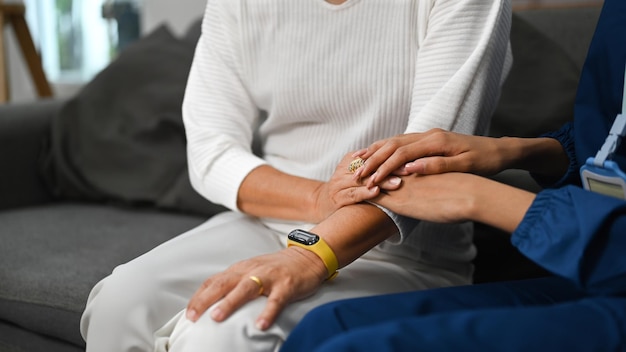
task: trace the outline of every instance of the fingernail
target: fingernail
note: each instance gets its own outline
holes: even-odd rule
[[[363,149],[359,150],[353,153],[352,156],[354,158],[364,154],[365,153],[367,149]]]
[[[399,185],[401,182],[401,178],[397,177],[393,177],[389,179],[389,183],[393,185]]]
[[[375,184],[375,179],[376,179],[378,175],[376,171],[375,173],[371,175],[368,181],[368,184],[371,185]]]
[[[412,169],[413,171],[419,174],[419,173],[423,173],[424,169],[424,163],[422,162],[410,162],[406,164],[405,165],[405,169],[408,168]]]
[[[197,312],[196,311],[192,309],[188,309],[186,312],[186,318],[191,321],[195,322],[197,320],[198,316]]]
[[[216,321],[220,321],[222,320],[224,315],[222,311],[219,307],[215,307],[211,312],[211,318]]]
[[[264,319],[259,319],[258,321],[257,319],[256,325],[257,329],[262,330],[264,330],[268,328],[268,322]]]

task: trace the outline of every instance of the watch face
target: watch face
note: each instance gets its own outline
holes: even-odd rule
[[[316,235],[302,230],[295,230],[290,233],[289,233],[288,237],[289,239],[305,245],[312,245],[318,242],[320,238]]]

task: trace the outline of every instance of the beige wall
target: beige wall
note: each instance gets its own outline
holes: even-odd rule
[[[179,35],[185,32],[190,23],[196,19],[202,17],[206,4],[206,0],[143,0],[141,5],[142,25],[142,32],[147,33],[163,23],[168,24],[173,31]]]

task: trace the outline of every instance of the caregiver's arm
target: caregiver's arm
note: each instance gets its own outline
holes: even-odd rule
[[[507,169],[522,169],[547,179],[559,179],[568,169],[570,161],[561,143],[554,138],[530,138],[504,137],[498,138],[468,135],[436,129],[422,133],[414,133],[401,135],[375,142],[366,149],[355,154],[367,159],[365,165],[354,175],[359,178],[371,176],[367,184],[372,186],[392,173],[403,175],[414,173],[425,175],[449,172],[468,172],[486,176],[490,176]]]

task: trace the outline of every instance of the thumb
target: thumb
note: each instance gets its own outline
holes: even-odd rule
[[[391,191],[399,189],[403,180],[400,177],[396,176],[388,176],[390,177],[385,178],[379,185],[381,189],[387,191]]]

